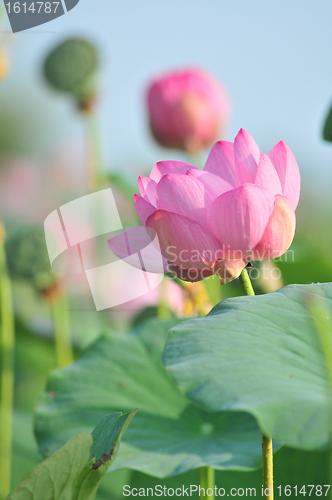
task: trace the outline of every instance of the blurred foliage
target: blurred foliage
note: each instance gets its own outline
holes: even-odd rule
[[[135,328],[142,324],[150,319],[157,318],[159,309],[158,306],[148,306],[137,313],[133,318],[131,322],[132,329],[133,328]]]

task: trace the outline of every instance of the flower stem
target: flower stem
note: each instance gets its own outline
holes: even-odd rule
[[[14,352],[15,338],[14,313],[11,282],[8,274],[7,267],[4,243],[4,229],[0,226],[1,235],[0,236],[0,290],[1,324],[1,396],[0,419],[0,500],[4,500],[10,492],[11,484],[12,450],[14,387]]]
[[[64,296],[63,296],[52,301],[52,307],[54,330],[55,341],[57,360],[58,367],[62,367],[72,363],[74,359],[70,334],[70,324],[68,306]]]
[[[92,193],[98,190],[99,184],[99,175],[101,159],[100,150],[99,132],[96,118],[94,109],[93,108],[88,111],[84,113],[85,123],[86,128],[87,146],[87,180],[89,192]]]
[[[168,284],[166,279],[165,279],[160,283],[159,288],[159,298],[157,310],[158,316],[158,318],[163,319],[170,318],[171,316],[171,312],[169,308],[167,306],[167,288]]]
[[[204,490],[204,495],[202,491],[200,494],[200,498],[204,500],[211,499],[209,500],[214,500],[215,496],[214,494],[215,482],[215,472],[213,468],[214,467],[206,466],[202,466],[204,467],[200,467],[199,471],[200,479],[200,488]],[[208,495],[207,492],[208,489],[212,489],[213,493],[212,495]]]
[[[273,499],[273,446],[272,439],[262,434],[262,445],[263,467],[263,498],[268,498]]]
[[[255,294],[249,275],[246,268],[244,268],[241,273],[239,277],[240,283],[241,283],[244,294],[245,295],[254,296]]]
[[[203,495],[203,491],[200,490],[200,494],[199,497],[203,500],[205,500],[206,494],[205,496],[206,490],[206,467],[204,466],[199,468],[199,478],[200,488],[205,491]]]
[[[263,474],[263,498],[268,498],[271,500],[273,500],[273,446],[272,439],[262,434],[262,452]],[[244,295],[254,296],[255,294],[249,275],[246,268],[244,268],[241,273],[239,278],[243,289]]]

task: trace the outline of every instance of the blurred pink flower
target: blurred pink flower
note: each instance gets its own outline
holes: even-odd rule
[[[218,139],[228,117],[230,108],[228,95],[220,84],[208,74],[199,69],[192,68],[180,71],[175,71],[162,76],[152,82],[148,90],[148,105],[151,129],[156,141],[164,147],[180,149],[190,153],[198,152]]]
[[[162,254],[165,259],[164,268],[172,271],[183,280],[198,281],[213,274],[218,274],[223,284],[237,277],[250,259],[263,260],[275,258],[282,255],[291,245],[295,230],[295,210],[298,204],[300,189],[300,174],[294,155],[285,143],[279,142],[268,155],[262,154],[250,134],[241,128],[234,142],[219,141],[213,146],[203,171],[187,163],[175,161],[161,161],[153,167],[150,177],[139,177],[140,195],[134,195],[135,208],[142,224],[157,233]],[[118,236],[108,241],[109,248],[116,254],[123,257],[125,252]]]

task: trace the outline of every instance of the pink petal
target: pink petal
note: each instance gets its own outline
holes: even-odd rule
[[[156,206],[156,198],[155,193],[157,185],[157,183],[150,178],[148,177],[144,177],[140,176],[138,179],[138,184],[140,193],[143,198],[154,206]]]
[[[282,188],[282,194],[289,199],[295,212],[299,200],[300,192],[300,172],[295,158],[289,147],[282,141],[281,141],[273,147],[269,154],[269,156],[278,174]]]
[[[253,248],[258,244],[262,237],[268,222],[274,206],[275,196],[269,191],[262,187],[250,184],[246,184],[237,188],[222,195],[214,201],[209,212],[208,227],[223,245],[223,250],[225,258],[232,259],[245,259],[251,257]]]
[[[156,233],[153,229],[139,226],[126,230],[113,237],[108,240],[107,245],[110,251],[116,255],[120,259],[131,265],[131,266],[144,271],[155,273],[160,273],[169,272],[168,264],[164,257],[161,255],[159,243]]]
[[[256,143],[250,134],[241,128],[234,140],[234,162],[237,175],[240,184],[249,183],[254,183],[256,174],[257,166],[261,156],[260,151]]]
[[[239,182],[235,168],[234,163],[234,147],[233,143],[225,141],[220,141],[215,143],[211,150],[205,165],[204,170],[212,173],[222,178],[229,183],[234,187],[239,186]]]
[[[173,173],[182,174],[186,174],[187,171],[192,168],[196,168],[194,166],[188,163],[177,161],[160,161],[155,164],[151,171],[150,178],[158,183],[162,177],[167,174]]]
[[[179,174],[166,174],[159,182],[156,189],[157,207],[159,209],[165,210],[179,214],[194,220],[203,225],[206,225],[207,209],[211,204],[213,200],[213,196],[204,186],[201,182],[190,176]]]
[[[295,214],[290,202],[287,197],[280,195],[276,195],[275,204],[273,211],[263,235],[260,241],[254,250],[254,260],[263,260],[272,259],[283,255],[290,246],[293,240],[296,225]]]
[[[210,172],[204,170],[198,169],[192,169],[187,171],[187,175],[194,178],[199,180],[211,194],[213,197],[213,199],[228,191],[233,189],[233,186],[228,182],[222,178]]]
[[[143,226],[145,226],[147,218],[154,212],[156,211],[156,208],[147,201],[141,196],[137,194],[135,194],[133,199],[135,207],[136,212]]]
[[[262,186],[271,191],[275,195],[282,194],[282,190],[280,181],[277,173],[270,159],[267,154],[262,154],[258,166],[255,180],[255,184]]]
[[[167,260],[178,267],[185,269],[196,269],[209,271],[217,259],[222,257],[220,249],[221,245],[215,236],[206,228],[194,221],[183,216],[163,210],[158,210],[149,217],[146,224],[157,232],[162,253]]]

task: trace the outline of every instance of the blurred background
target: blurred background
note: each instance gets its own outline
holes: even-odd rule
[[[268,2],[264,0],[227,2],[223,0],[170,0],[166,2],[103,0],[93,1],[81,0],[74,10],[46,25],[15,35],[11,33],[9,24],[3,14],[0,42],[9,64],[9,72],[0,85],[0,208],[9,238],[30,223],[42,223],[48,214],[62,204],[86,193],[86,128],[80,112],[68,96],[56,92],[47,85],[42,70],[44,59],[54,47],[70,36],[87,38],[97,46],[101,63],[96,104],[101,169],[107,181],[117,193],[117,202],[126,226],[137,222],[132,203],[132,194],[137,191],[137,175],[148,175],[155,161],[169,159],[188,160],[184,152],[162,148],[155,142],[149,129],[146,94],[149,83],[161,73],[189,66],[198,66],[216,77],[226,89],[231,102],[231,115],[220,139],[233,140],[241,126],[252,134],[262,152],[267,152],[281,139],[292,149],[299,165],[303,184],[301,198],[297,212],[298,228],[293,246],[295,262],[278,262],[283,277],[279,284],[332,281],[332,266],[330,252],[332,241],[331,227],[332,145],[322,139],[323,124],[332,100],[332,67],[330,63],[332,3],[327,0],[316,3],[306,0]],[[48,373],[57,363],[52,341],[53,323],[46,295],[34,292],[36,288],[13,276],[17,328],[15,460],[14,486],[39,459],[33,439],[31,413],[44,387]],[[74,282],[72,296],[71,332],[77,354],[106,328],[121,328],[158,313],[159,292],[124,310],[75,314],[75,301],[82,302],[82,291]],[[321,484],[325,454],[283,451],[289,457],[287,481],[296,483],[297,471],[305,462],[313,484]],[[118,498],[121,484],[128,479],[129,471],[123,471],[102,498]],[[174,289],[163,291],[168,297],[168,314],[181,314],[181,310]],[[219,299],[241,293],[235,281],[221,290]],[[261,481],[259,472],[249,474],[239,485],[250,486],[250,482]],[[133,473],[132,485],[150,481],[143,474]],[[257,292],[271,291],[274,285],[257,283]],[[230,473],[221,479],[232,487],[235,473]],[[277,473],[283,475],[281,461]]]

